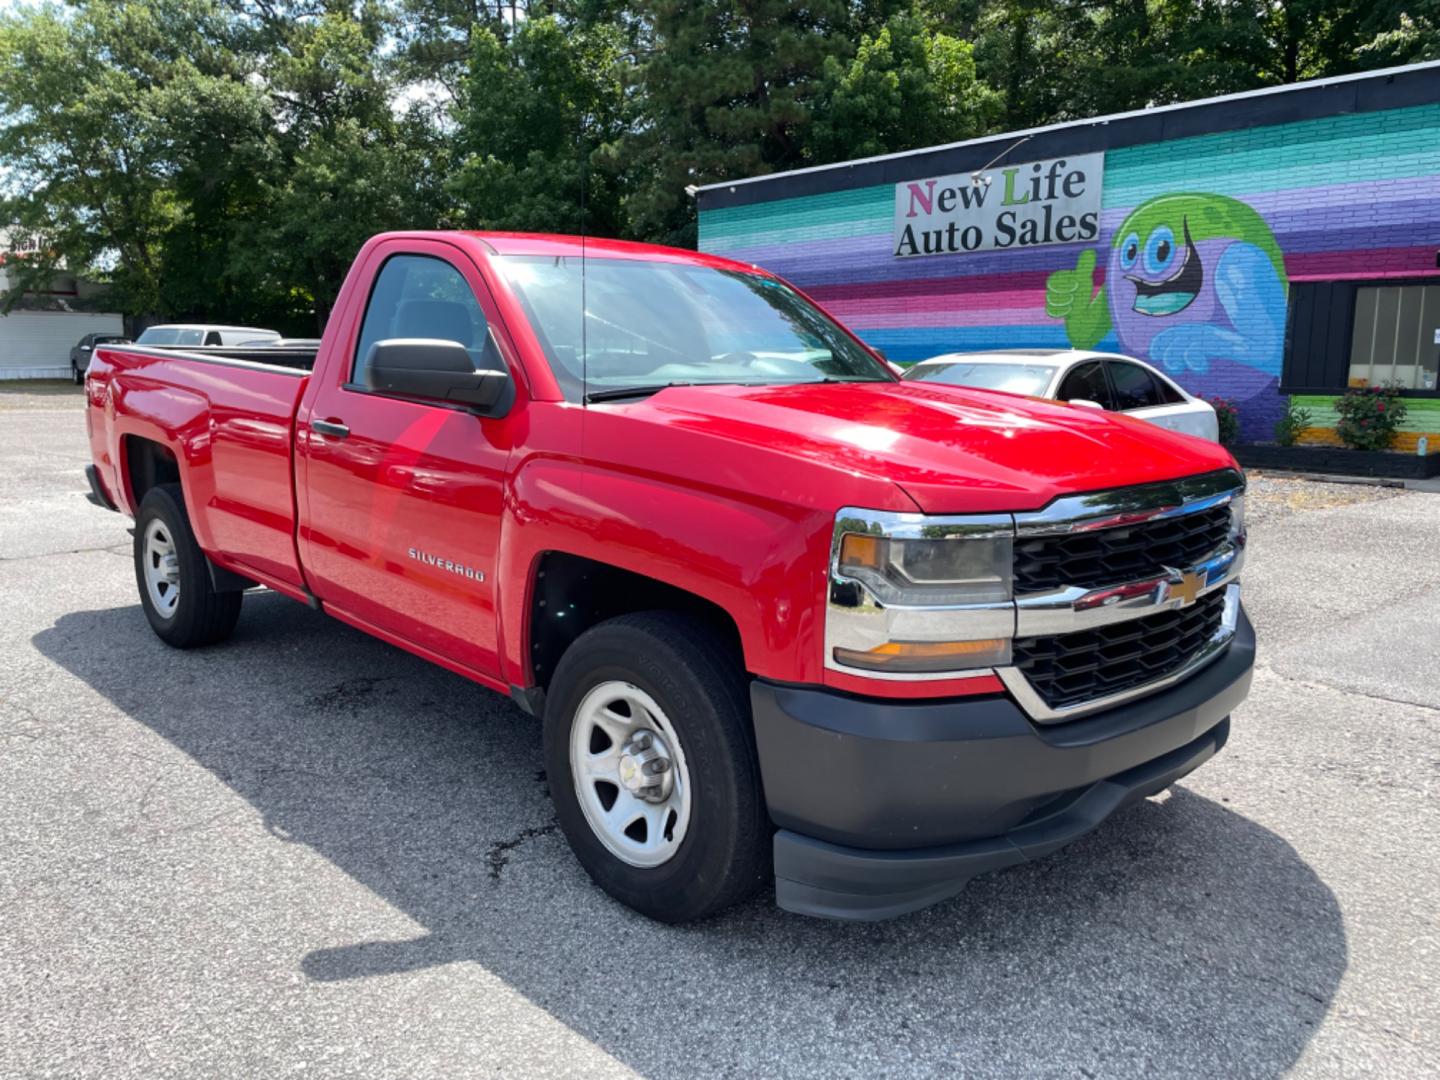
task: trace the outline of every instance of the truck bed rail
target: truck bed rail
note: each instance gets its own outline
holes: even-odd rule
[[[268,368],[285,370],[295,374],[304,374],[312,371],[318,352],[318,348],[286,346],[275,347],[255,346],[193,346],[124,344],[100,346],[108,351],[124,351],[169,358],[183,358],[205,362],[225,364],[260,365]]]

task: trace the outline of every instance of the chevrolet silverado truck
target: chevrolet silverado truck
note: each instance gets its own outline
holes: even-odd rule
[[[543,752],[558,822],[580,865],[612,897],[660,921],[696,920],[774,881],[780,907],[817,916],[880,920],[954,895],[976,874],[1043,856],[1199,766],[1222,747],[1251,679],[1255,638],[1241,606],[1239,578],[1245,546],[1243,477],[1224,448],[1120,416],[999,392],[900,381],[882,359],[790,285],[758,268],[688,251],[554,236],[444,232],[381,234],[359,252],[317,349],[98,346],[86,380],[90,498],[134,517],[134,570],[145,618],[162,641],[180,648],[212,645],[232,633],[248,589],[271,589],[503,694],[541,720]]]

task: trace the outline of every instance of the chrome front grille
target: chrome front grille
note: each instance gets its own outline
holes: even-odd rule
[[[824,649],[826,668],[849,673],[861,671],[851,656],[934,644],[936,654],[953,662],[923,669],[863,670],[868,677],[919,681],[996,675],[1032,720],[1044,724],[1057,723],[1120,705],[1179,681],[1220,655],[1236,633],[1240,616],[1238,579],[1244,558],[1243,477],[1231,468],[1197,476],[1056,498],[1042,509],[1009,513],[938,515],[847,507],[838,510],[832,542]],[[891,573],[889,546],[921,542],[987,545],[974,551],[987,555],[996,592],[973,600],[959,586],[947,600],[906,592],[898,585],[862,581],[861,568]],[[858,544],[849,570],[841,572],[846,540],[854,536],[870,537],[870,549]],[[986,646],[986,662],[966,663],[966,645]],[[864,563],[865,549],[876,563]]]
[[[1227,601],[1223,590],[1210,593],[1186,607],[1072,633],[1016,639],[1013,646],[1014,665],[1050,710],[1061,710],[1159,682],[1185,667],[1216,635],[1221,627]]]
[[[1162,573],[1168,568],[1190,568],[1218,550],[1227,538],[1232,518],[1228,504],[1192,513],[1129,525],[1023,539],[1015,544],[1014,588],[1018,594],[1049,591],[1067,586],[1093,588],[1146,579]]]
[[[1016,514],[1014,589],[1016,624],[1012,663],[996,673],[1034,720],[1052,724],[1117,705],[1168,686],[1218,656],[1235,632],[1239,611],[1238,576],[1244,559],[1243,478],[1226,470],[1198,477],[1059,499],[1041,511]]]

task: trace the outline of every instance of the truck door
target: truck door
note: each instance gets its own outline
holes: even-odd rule
[[[334,341],[335,353],[314,380],[297,419],[297,484],[302,485],[300,543],[309,586],[333,613],[422,647],[442,662],[492,676],[498,672],[495,574],[505,476],[515,427],[526,397],[518,370],[503,359],[497,311],[477,267],[464,251],[440,241],[398,240],[372,250],[363,272],[372,284],[362,311],[349,317],[348,339]],[[372,343],[389,338],[431,338],[457,341],[468,349],[477,367],[509,368],[517,382],[515,406],[502,418],[481,418],[463,406],[390,397],[363,386],[363,364]]]

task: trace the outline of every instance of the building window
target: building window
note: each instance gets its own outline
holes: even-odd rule
[[[1435,391],[1440,373],[1440,285],[1369,286],[1356,287],[1348,382],[1349,387],[1395,385],[1402,389]]]

